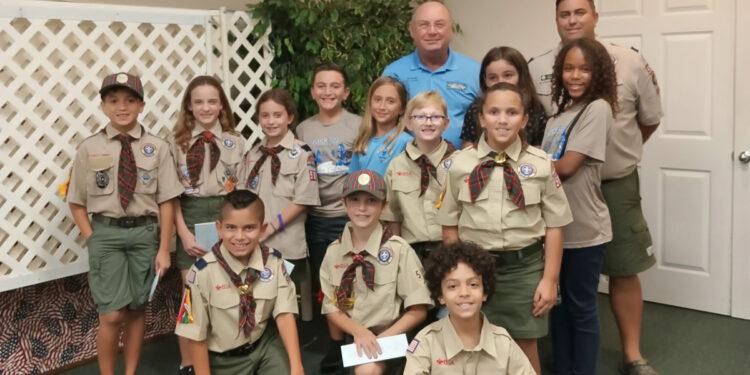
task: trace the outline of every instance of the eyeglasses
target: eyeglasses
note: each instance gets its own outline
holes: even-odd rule
[[[446,118],[446,116],[440,115],[433,115],[429,116],[423,115],[414,115],[410,118],[414,120],[419,124],[425,124],[429,121],[433,124],[442,124],[442,123]]]

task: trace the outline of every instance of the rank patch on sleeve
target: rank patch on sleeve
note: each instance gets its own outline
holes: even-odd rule
[[[317,181],[317,172],[314,170],[309,170],[309,177],[310,181]]]
[[[418,346],[420,342],[416,338],[412,340],[407,349],[407,353],[408,352],[413,354]]]

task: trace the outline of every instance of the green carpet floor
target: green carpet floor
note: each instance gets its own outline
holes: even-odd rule
[[[663,375],[750,375],[750,321],[744,320],[646,302],[643,325],[642,352]],[[179,356],[175,337],[169,337],[144,346],[138,373],[146,375],[157,374],[176,374]],[[599,375],[615,375],[621,356],[617,329],[605,295],[601,295],[599,303],[602,331],[602,343],[599,365]],[[312,322],[302,323],[303,341],[303,361],[307,375],[317,374],[318,364],[325,351],[327,330],[319,317]],[[95,362],[62,372],[66,375],[85,375],[99,373]],[[543,341],[541,345],[543,353],[549,350],[548,342]],[[122,373],[121,364],[117,373]]]

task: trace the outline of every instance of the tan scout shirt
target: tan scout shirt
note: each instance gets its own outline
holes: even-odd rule
[[[85,206],[88,213],[96,213],[115,218],[127,216],[157,216],[159,211],[158,205],[181,194],[183,189],[178,180],[178,176],[166,141],[145,131],[140,123],[127,133],[135,139],[131,143],[137,169],[137,181],[133,197],[125,212],[120,205],[118,187],[118,170],[121,147],[121,143],[115,138],[120,132],[109,123],[103,130],[85,139],[79,146],[73,164],[67,198],[67,202]],[[98,185],[97,181],[97,172],[100,176]]]
[[[235,185],[226,185],[232,176],[239,179],[239,173],[245,146],[245,139],[240,135],[222,131],[219,121],[208,130],[213,134],[220,151],[219,162],[214,170],[210,170],[210,146],[206,145],[206,151],[203,166],[195,189],[191,187],[186,158],[187,151],[183,152],[181,147],[176,144],[173,136],[169,138],[170,149],[174,158],[181,182],[184,187],[185,194],[196,197],[202,197],[224,195],[228,192],[226,188],[233,189]],[[205,129],[197,125],[192,132],[192,137],[188,145],[192,146],[201,135]]]
[[[295,286],[283,267],[283,260],[270,253],[264,266],[261,247],[257,246],[251,255],[247,266],[242,265],[222,244],[221,251],[231,269],[243,279],[250,268],[260,271],[270,272],[270,278],[259,277],[252,285],[252,291],[256,304],[255,314],[256,324],[247,338],[239,327],[239,313],[240,295],[227,273],[216,260],[214,255],[210,250],[203,258],[207,264],[201,270],[192,265],[187,276],[187,283],[191,291],[191,296],[193,323],[177,323],[175,333],[180,336],[196,341],[206,340],[209,351],[222,352],[259,340],[266,328],[270,317],[274,318],[283,313],[298,313]]]
[[[478,346],[474,348],[466,348],[462,343],[451,322],[449,316],[429,325],[420,331],[412,342],[406,356],[406,365],[404,374],[415,375],[429,374],[438,375],[464,375],[487,374],[510,375],[536,375],[528,359],[504,328],[493,325],[484,317]]]
[[[443,191],[447,178],[447,170],[441,165],[447,148],[447,143],[443,140],[438,147],[426,156],[437,169],[437,180],[431,175],[428,187],[423,196],[420,197],[421,170],[415,161],[423,154],[413,142],[408,143],[405,152],[395,157],[388,167],[385,177],[389,206],[381,215],[381,220],[397,222],[401,222],[401,237],[410,243],[442,240],[442,227],[436,220],[437,210],[436,205]]]
[[[353,249],[351,234],[351,223],[347,223],[340,240],[332,243],[328,248],[322,263],[320,271],[321,288],[325,296],[322,306],[322,315],[340,311],[336,305],[336,290],[340,284],[343,274],[352,261],[351,252],[367,251],[366,260],[371,262],[375,267],[374,284],[374,291],[367,288],[363,280],[362,267],[357,267],[352,296],[355,300],[353,309],[345,311],[350,318],[376,333],[381,332],[391,326],[401,315],[401,307],[407,308],[416,305],[433,305],[423,277],[423,267],[414,251],[403,238],[394,235],[384,245],[380,245],[383,227],[379,224],[370,236],[365,249]]]
[[[320,204],[315,164],[311,153],[303,148],[304,143],[295,139],[293,134],[290,130],[279,144],[285,149],[278,154],[280,161],[280,172],[274,187],[271,177],[271,157],[266,159],[258,174],[258,183],[254,186],[246,186],[247,180],[252,168],[262,155],[258,144],[245,155],[240,174],[240,180],[237,187],[247,189],[259,195],[265,205],[265,222],[275,222],[277,215],[281,213],[285,207],[291,203],[308,206],[315,206]],[[279,250],[285,259],[301,259],[308,256],[304,224],[308,213],[304,212],[289,223],[284,223],[285,229],[276,233],[265,241],[265,245]],[[265,139],[262,144],[266,146]]]
[[[503,168],[497,166],[490,175],[486,185],[474,203],[471,202],[469,184],[470,172],[480,163],[490,159],[489,154],[492,150],[482,136],[477,146],[465,149],[457,153],[448,169],[449,175],[447,191],[437,217],[438,222],[445,226],[458,226],[459,238],[465,241],[472,241],[488,250],[517,250],[535,243],[545,235],[546,227],[562,227],[571,222],[572,218],[566,197],[559,179],[552,169],[551,161],[543,151],[531,146],[522,151],[522,144],[519,138],[505,151],[511,164],[520,179],[525,199],[526,211],[521,210],[510,198],[503,178]],[[521,173],[522,166],[529,174]]]
[[[635,50],[599,40],[608,51],[614,62],[618,85],[618,101],[619,109],[615,117],[615,123],[611,131],[606,153],[606,159],[602,171],[602,179],[616,179],[629,175],[640,161],[642,156],[642,138],[638,125],[650,126],[659,124],[663,115],[660,97],[660,92],[654,72],[643,57]],[[554,49],[529,61],[529,68],[541,100],[550,116],[555,110],[551,102],[551,82],[554,60],[561,47],[560,44]]]

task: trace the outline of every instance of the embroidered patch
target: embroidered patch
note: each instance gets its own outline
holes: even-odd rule
[[[310,181],[317,181],[317,172],[314,170],[309,170],[309,177]]]
[[[97,171],[95,175],[95,180],[97,187],[101,188],[105,188],[109,183],[109,176],[106,171]]]
[[[368,185],[371,179],[370,175],[366,174],[361,174],[357,179],[358,184],[361,185]]]
[[[415,339],[412,340],[407,349],[407,353],[408,352],[413,354],[418,346],[420,342],[420,341],[415,338]]]
[[[543,81],[548,81],[552,80],[553,76],[553,74],[549,73],[551,74],[545,74],[540,77],[540,80]]]
[[[446,170],[450,168],[452,164],[452,159],[446,159],[443,163],[443,165]]]
[[[235,142],[231,139],[224,139],[222,143],[223,143],[224,147],[231,150],[232,149],[235,147]]]
[[[230,288],[230,284],[223,284],[221,285],[216,285],[215,287],[217,291],[228,289]]]
[[[250,187],[253,190],[257,188],[259,180],[259,178],[260,177],[256,176],[251,180]]]
[[[196,276],[196,273],[194,269],[191,269],[188,274],[186,280],[187,278],[187,282],[191,284],[194,284]]]
[[[553,169],[552,172],[556,187],[557,188],[559,189],[562,185],[562,183],[560,179],[558,174],[557,174],[556,170]]]
[[[127,83],[128,81],[128,77],[126,74],[122,73],[121,73],[117,75],[116,80],[118,83],[123,84]]]
[[[180,168],[180,170],[182,174],[185,178],[189,178],[189,173],[188,169],[186,165],[181,165]]]
[[[404,172],[397,172],[397,176],[410,176],[411,174],[411,172],[410,171],[406,171]]]
[[[392,259],[392,255],[390,250],[388,249],[381,249],[378,254],[378,262],[383,265],[386,265],[390,263]]]
[[[310,167],[315,167],[316,165],[316,158],[311,154],[310,154],[307,159],[307,166]]]
[[[230,177],[232,175],[232,171],[230,169],[226,169],[224,173],[224,174],[226,177]]]
[[[454,365],[454,361],[453,360],[443,359],[437,359],[436,362],[439,365],[445,365],[450,366]]]
[[[616,65],[618,61],[618,60],[615,56],[611,56],[611,58],[613,65]]]
[[[296,146],[288,152],[288,155],[290,159],[293,159],[298,158],[301,152],[299,148],[299,147]]]
[[[339,269],[341,268],[345,269],[350,265],[348,264],[335,264],[334,267],[335,269]]]
[[[521,176],[526,178],[534,176],[536,171],[534,167],[535,166],[533,166],[529,164],[522,164],[519,168],[519,173]]]
[[[156,146],[152,144],[148,143],[142,147],[142,153],[147,157],[153,157],[156,151]]]
[[[460,90],[462,91],[466,89],[466,86],[460,83],[456,82],[449,82],[447,85],[448,88],[456,90]]]
[[[273,274],[271,270],[267,267],[265,267],[263,271],[260,273],[259,277],[260,281],[264,282],[268,282],[273,278]]]
[[[144,183],[145,183],[151,180],[152,177],[147,173],[143,173],[142,175],[141,173],[141,178]]]

